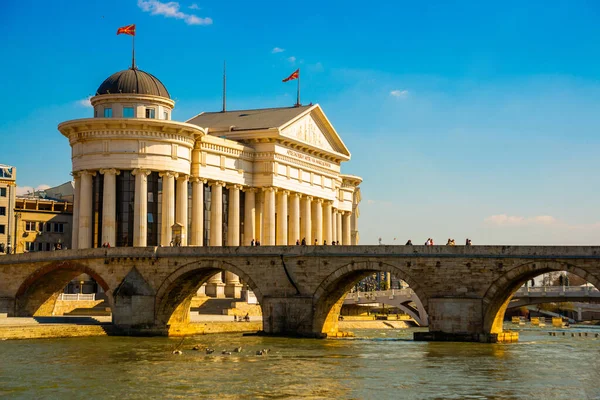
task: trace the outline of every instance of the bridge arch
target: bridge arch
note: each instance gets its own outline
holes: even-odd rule
[[[492,283],[486,292],[482,300],[484,317],[483,322],[483,331],[486,333],[498,333],[502,332],[505,312],[513,295],[525,282],[545,273],[560,271],[565,271],[581,277],[596,287],[600,287],[600,277],[588,271],[585,266],[579,266],[564,262],[554,261],[533,261],[522,264],[510,269]]]
[[[346,293],[358,282],[371,274],[375,272],[388,272],[397,277],[402,279],[408,283],[420,300],[423,310],[427,311],[427,298],[419,284],[406,268],[382,262],[370,261],[364,261],[360,262],[352,262],[337,269],[325,278],[313,294],[313,331],[327,334],[336,333],[338,329],[338,320]]]
[[[240,277],[250,288],[256,296],[259,304],[262,304],[263,293],[260,289],[249,275],[245,271],[234,264],[218,260],[198,260],[186,264],[171,273],[160,285],[156,295],[155,306],[156,313],[155,318],[158,325],[163,326],[189,322],[189,310],[192,299],[197,292],[199,288],[213,276],[218,273],[224,271],[232,272]]]
[[[114,308],[114,304],[109,285],[96,270],[86,265],[70,260],[49,263],[36,270],[25,279],[21,284],[15,296],[15,316],[23,317],[42,316],[51,316],[58,295],[70,281],[79,275],[86,274],[92,277],[103,289],[107,296],[109,305],[112,311]]]

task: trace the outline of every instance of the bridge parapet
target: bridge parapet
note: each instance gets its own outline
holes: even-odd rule
[[[479,338],[501,332],[504,312],[512,295],[528,280],[543,273],[554,271],[566,271],[578,275],[596,286],[600,286],[600,247],[572,246],[262,246],[256,247],[132,247],[58,251],[0,256],[0,305],[11,315],[41,312],[58,297],[58,292],[76,274],[83,272],[90,274],[103,286],[113,310],[113,323],[125,326],[134,322],[157,327],[186,322],[186,303],[198,287],[218,271],[227,270],[239,276],[255,293],[263,308],[263,325],[266,331],[273,334],[294,332],[308,335],[334,334],[337,330],[337,317],[348,291],[361,279],[375,272],[389,272],[408,283],[413,295],[421,301],[422,307],[430,315],[430,330],[440,338],[447,334],[451,337]],[[596,296],[597,291],[586,288],[585,296]],[[399,296],[396,292],[384,296]]]

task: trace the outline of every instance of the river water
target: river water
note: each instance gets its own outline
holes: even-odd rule
[[[519,399],[523,398],[550,399],[600,399],[600,339],[592,337],[570,337],[570,332],[565,336],[550,337],[547,330],[521,331],[519,344],[440,343],[415,342],[411,340],[413,330],[355,330],[356,339],[326,340],[272,338],[237,335],[211,335],[186,338],[181,345],[183,355],[173,355],[172,351],[182,340],[173,338],[143,338],[103,337],[12,341],[0,341],[0,397],[17,398],[58,398],[145,399],[149,398],[290,399]],[[191,350],[194,344],[215,348],[215,353],[210,355]],[[242,345],[242,354],[220,355],[222,349],[231,350]],[[256,356],[255,351],[269,347],[270,353],[265,356]]]

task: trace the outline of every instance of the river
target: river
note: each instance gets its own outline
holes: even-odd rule
[[[550,399],[600,399],[600,339],[592,337],[549,336],[546,330],[521,330],[519,344],[441,343],[415,342],[411,340],[413,330],[357,330],[355,339],[326,340],[274,338],[237,335],[210,335],[186,338],[181,346],[183,355],[173,355],[172,351],[182,339],[170,338],[94,337],[84,338],[0,341],[0,397],[19,398],[54,398],[145,399],[149,398],[290,399],[513,399],[529,398]],[[210,355],[190,350],[194,344],[215,348],[215,353]],[[222,349],[231,350],[242,345],[242,354],[220,355]],[[254,352],[264,348],[271,349],[267,356],[257,356]]]

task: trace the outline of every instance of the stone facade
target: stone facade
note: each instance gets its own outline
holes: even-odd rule
[[[91,101],[95,117],[63,122],[57,127],[71,144],[74,185],[74,204],[71,247],[77,249],[97,248],[107,244],[111,247],[182,246],[239,246],[259,242],[262,246],[295,244],[303,240],[308,244],[358,244],[358,213],[361,177],[341,174],[341,163],[350,160],[350,153],[319,105],[280,108],[202,113],[183,123],[170,120],[175,103],[159,81],[151,75],[134,68],[128,71],[117,73],[103,83]],[[242,286],[236,274],[225,275],[225,286],[221,275],[216,275],[204,292],[213,296],[239,297]],[[141,79],[134,90],[131,85],[115,86],[116,78],[124,74],[130,77],[145,77],[159,84],[161,90],[144,86]]]
[[[501,339],[504,312],[512,295],[523,283],[540,274],[555,271],[567,271],[585,279],[596,287],[600,286],[600,248],[576,246],[354,246],[280,246],[276,247],[241,247],[119,248],[72,250],[44,254],[36,253],[13,255],[0,259],[0,312],[13,316],[42,316],[53,310],[57,293],[74,277],[83,272],[92,276],[105,291],[112,311],[114,325],[131,334],[166,334],[173,325],[182,333],[189,319],[189,306],[198,288],[221,271],[227,271],[240,277],[254,292],[262,308],[263,328],[267,333],[318,336],[338,335],[338,316],[346,294],[357,281],[374,272],[388,272],[407,282],[419,298],[430,319],[428,338],[436,340],[463,340],[492,341]]]
[[[5,254],[11,252],[14,246],[14,220],[14,212],[16,193],[16,168],[14,167],[0,164],[0,256]]]

